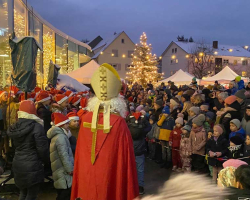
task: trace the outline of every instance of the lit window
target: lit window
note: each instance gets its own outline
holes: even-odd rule
[[[118,50],[113,49],[112,52],[112,53],[114,56],[112,57],[118,57]]]
[[[178,59],[174,60],[177,62],[174,63],[178,63]]]
[[[130,58],[134,57],[131,55],[135,52],[133,51],[128,51],[128,56],[126,57]]]
[[[238,61],[236,60],[234,60],[233,63],[233,65],[237,65]]]
[[[247,72],[246,71],[242,71],[242,77],[247,77]]]
[[[198,63],[198,59],[196,57],[195,59],[195,63]]]
[[[229,62],[229,60],[224,59],[223,62],[223,64],[228,64]]]

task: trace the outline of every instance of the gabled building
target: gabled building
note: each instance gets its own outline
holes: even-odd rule
[[[93,54],[95,55],[91,58],[95,60],[100,64],[100,65],[104,63],[108,63],[112,65],[117,71],[122,79],[125,79],[128,68],[130,65],[132,61],[131,60],[135,45],[134,43],[124,31],[119,33],[114,33],[114,35],[109,38],[105,40],[103,38],[99,36],[87,44],[92,47]]]
[[[206,46],[210,46],[211,50],[211,58],[210,60],[211,64],[211,68],[209,74],[213,75],[218,72],[226,66],[228,66],[237,73],[242,76],[245,77],[250,75],[250,71],[249,67],[250,63],[250,53],[248,50],[249,46],[240,47],[242,46],[223,45],[218,43],[218,41],[215,41],[211,44],[206,44]],[[164,72],[164,77],[168,77],[172,75],[177,71],[181,69],[188,72],[192,74],[193,69],[190,63],[190,56],[195,51],[193,51],[199,44],[194,42],[172,41],[162,54],[162,72]]]

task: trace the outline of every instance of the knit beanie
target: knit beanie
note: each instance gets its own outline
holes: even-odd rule
[[[238,76],[234,79],[239,82],[241,80],[241,76]]]
[[[175,97],[177,98],[180,103],[181,101],[181,95],[176,95]]]
[[[200,111],[200,108],[198,107],[194,107],[194,106],[190,108],[190,111],[194,112],[197,116],[198,115]]]
[[[178,113],[177,117],[185,118],[184,117],[184,115],[182,113]]]
[[[241,123],[238,119],[234,119],[229,122],[232,123],[239,129],[241,127]]]
[[[203,110],[208,110],[209,109],[209,105],[205,104],[204,104],[200,106],[200,109]]]
[[[161,107],[163,106],[163,101],[160,99],[155,102],[155,103]]]
[[[230,142],[234,143],[236,145],[240,145],[244,143],[244,142],[241,138],[240,136],[234,136],[230,138]]]
[[[241,160],[235,159],[230,159],[226,161],[223,163],[223,168],[230,167],[231,166],[237,168],[242,165],[249,165],[247,163]]]
[[[187,94],[183,94],[182,97],[187,101],[191,100],[190,99],[190,96]]]
[[[139,105],[136,109],[137,112],[141,112],[141,111],[144,107],[141,105]]]
[[[205,115],[202,114],[198,115],[198,116],[194,118],[192,122],[198,126],[200,126],[198,127],[202,126],[205,121]]]
[[[144,111],[148,113],[150,108],[147,106],[145,106],[144,109]]]
[[[227,97],[228,97],[228,93],[226,92],[222,92],[218,94],[219,99],[220,98],[223,99],[224,102]]]
[[[246,100],[244,99],[246,99],[246,95],[245,94],[246,90],[244,89],[242,89],[238,91],[235,93],[235,96],[239,98],[240,99]]]
[[[191,126],[187,125],[186,125],[181,129],[186,130],[189,132],[191,131]]]
[[[165,106],[162,111],[163,114],[170,114],[170,110],[168,106]]]
[[[156,116],[155,115],[151,115],[149,119],[153,120],[154,123],[157,122]]]
[[[225,99],[225,103],[229,105],[230,105],[236,101],[236,96],[234,95],[232,95],[230,96]]]
[[[215,116],[215,114],[213,112],[209,111],[204,115],[211,120],[213,120]]]
[[[173,98],[171,99],[170,100],[170,104],[172,104],[174,106],[178,106],[179,104],[178,99],[177,98]]]
[[[179,124],[183,125],[184,122],[182,117],[178,117],[175,121],[175,123],[179,123]]]
[[[152,104],[152,100],[151,99],[147,99],[146,102],[147,103],[150,105]]]
[[[220,136],[223,132],[223,128],[219,125],[215,125],[214,127],[214,131],[215,129],[218,133],[219,131]]]
[[[185,93],[189,96],[191,96],[196,92],[192,89],[187,90]]]

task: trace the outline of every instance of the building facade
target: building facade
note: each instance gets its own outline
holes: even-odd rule
[[[61,73],[66,73],[78,68],[84,63],[88,62],[93,54],[90,46],[75,39],[62,32],[43,19],[39,14],[35,12],[31,6],[26,4],[27,1],[17,0],[0,0],[0,89],[10,83],[10,76],[12,68],[9,43],[9,34],[15,32],[16,37],[33,36],[44,50],[39,52],[38,50],[36,67],[37,75],[37,84],[43,88],[47,83],[48,71],[50,60],[62,67],[61,69]]]
[[[135,46],[134,42],[130,39],[128,35],[123,31],[124,32],[116,33],[108,39],[104,40],[99,36],[89,43],[95,43],[93,47],[92,45],[94,55],[92,59],[96,60],[100,65],[104,63],[108,63],[112,65],[117,71],[122,79],[125,79],[128,68],[130,65],[132,61],[131,59]],[[98,43],[92,41],[96,41],[98,38]]]
[[[216,41],[211,44],[207,44],[206,46],[211,49],[210,59],[209,60],[211,63],[211,68],[208,74],[213,75],[218,72],[226,66],[228,66],[238,74],[244,77],[250,76],[250,68],[249,70],[250,62],[250,53],[248,50],[248,46],[240,47],[242,46],[221,45]],[[161,56],[162,58],[162,73],[163,71],[166,78],[172,75],[177,71],[181,69],[190,73],[191,74],[193,73],[193,69],[190,63],[190,57],[199,44],[192,42],[177,41],[177,42],[172,41],[166,49]]]

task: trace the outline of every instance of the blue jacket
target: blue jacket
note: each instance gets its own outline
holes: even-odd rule
[[[235,132],[231,132],[229,135],[229,139],[232,137],[237,136],[241,137],[242,140],[245,141],[246,135],[245,130],[242,128],[239,129],[239,130]]]
[[[238,91],[237,88],[236,89],[235,87],[231,89],[231,95],[236,95],[234,94]]]
[[[238,90],[245,89],[244,82],[245,81],[241,80],[238,82]]]

